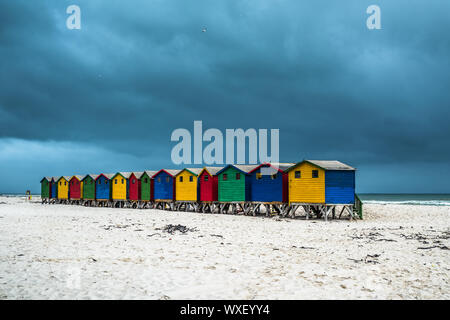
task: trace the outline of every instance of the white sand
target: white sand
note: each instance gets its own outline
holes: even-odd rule
[[[365,205],[366,220],[362,221],[283,220],[271,218],[145,210],[98,208],[28,203],[23,199],[0,197],[0,299],[259,299],[450,299],[449,273],[450,269],[449,250],[443,249],[450,246],[450,207],[391,205]],[[178,233],[171,235],[158,230],[168,224],[181,224],[198,230],[184,234]],[[417,249],[436,245],[441,248]]]

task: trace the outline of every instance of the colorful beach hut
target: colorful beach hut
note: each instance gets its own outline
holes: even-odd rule
[[[58,179],[57,183],[58,185],[57,190],[58,194],[57,198],[60,199],[68,199],[69,197],[69,181],[71,177],[69,176],[62,176]]]
[[[249,173],[257,167],[257,165],[228,165],[221,170],[217,172],[218,178],[218,202],[237,202],[250,201],[250,197],[251,179]]]
[[[82,184],[83,186],[82,181],[84,177],[84,176],[79,175],[75,175],[70,178],[69,183],[69,198],[75,200],[80,200],[82,197],[82,188],[83,190]]]
[[[199,185],[198,180],[198,176],[202,170],[201,168],[185,168],[179,172],[176,176],[175,191],[175,197],[176,201],[198,201],[199,190],[198,189]]]
[[[118,172],[112,177],[111,182],[111,192],[112,190],[111,196],[113,200],[127,200],[128,194],[128,180],[130,177],[132,173],[130,172]]]
[[[56,199],[58,194],[57,195],[57,191],[58,181],[59,177],[52,177],[50,182],[51,186],[51,191],[50,198],[55,199]]]
[[[110,200],[111,198],[111,180],[114,175],[115,174],[105,174],[101,173],[103,174],[98,175],[95,180],[96,184],[95,191],[96,200]]]
[[[51,182],[52,178],[50,177],[45,177],[40,181],[41,185],[41,198],[43,199],[47,199],[51,197]]]
[[[198,177],[199,189],[199,201],[207,202],[211,202],[218,201],[218,178],[217,173],[224,168],[222,167],[204,167],[201,171]]]
[[[154,181],[154,200],[175,200],[175,177],[181,170],[165,169],[161,169],[152,177]]]
[[[289,203],[303,203],[336,204],[353,204],[355,201],[355,168],[338,161],[307,160],[298,163],[287,170],[289,179]]]
[[[87,174],[82,180],[83,187],[82,194],[82,198],[85,200],[95,200],[96,178],[97,180],[98,175],[91,174]]]
[[[127,199],[135,201],[140,200],[140,191],[139,193],[140,187],[140,182],[139,178],[142,174],[142,172],[129,172],[131,173],[126,173],[128,176],[127,182],[128,182],[127,188],[127,192],[128,194]]]
[[[288,174],[286,170],[296,164],[293,163],[265,163],[258,166],[250,172],[250,180],[251,184],[250,191],[250,197],[249,201],[256,202],[288,202]]]
[[[153,181],[152,177],[158,172],[154,171],[144,171],[138,176],[139,180],[139,188],[140,200],[143,201],[149,201],[153,200]]]

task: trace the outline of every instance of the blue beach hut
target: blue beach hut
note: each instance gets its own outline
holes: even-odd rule
[[[154,189],[154,200],[175,200],[175,184],[176,176],[181,170],[162,169],[156,173],[153,177]]]
[[[256,167],[256,168],[249,172],[250,176],[250,201],[255,202],[288,202],[288,175],[286,171],[288,168],[294,165],[294,163],[265,163]]]
[[[111,185],[110,181],[114,175],[115,174],[101,174],[95,179],[96,183],[95,194],[96,194],[95,198],[98,200],[107,200],[111,199]]]
[[[59,177],[52,177],[51,182],[51,191],[50,198],[55,199],[57,198],[57,182],[59,179]]]

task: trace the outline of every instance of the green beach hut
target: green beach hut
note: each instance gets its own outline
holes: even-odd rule
[[[218,179],[218,202],[241,202],[250,200],[250,196],[251,178],[249,174],[251,171],[258,167],[258,165],[228,165],[221,170],[217,173]]]
[[[153,200],[153,183],[152,176],[156,174],[158,172],[156,171],[146,171],[142,172],[135,172],[136,176],[139,180],[139,190],[140,200],[145,201],[149,201]]]
[[[42,199],[46,199],[50,198],[51,192],[51,182],[52,178],[50,177],[44,177],[41,181],[41,197]]]
[[[83,191],[82,198],[85,200],[95,200],[95,196],[96,180],[98,176],[99,175],[89,174],[82,179],[83,187]]]

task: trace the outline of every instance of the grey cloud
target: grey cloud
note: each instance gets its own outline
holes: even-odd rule
[[[427,162],[438,165],[450,161],[449,135],[450,94],[447,88],[450,81],[450,42],[444,31],[450,29],[448,1],[381,1],[383,30],[370,31],[365,28],[365,10],[372,1],[208,1],[204,0],[192,1],[77,1],[82,10],[82,30],[74,31],[65,29],[66,8],[72,1],[3,1],[0,5],[0,55],[2,59],[0,77],[0,138],[14,138],[45,144],[51,141],[91,146],[133,158],[170,159],[170,133],[178,127],[191,128],[194,120],[203,120],[204,128],[280,128],[281,160],[294,161],[303,158],[336,158],[364,168],[400,163],[413,169]],[[46,175],[46,165],[36,163],[40,175]],[[371,184],[364,177],[361,183]],[[205,25],[208,32],[200,32]]]

